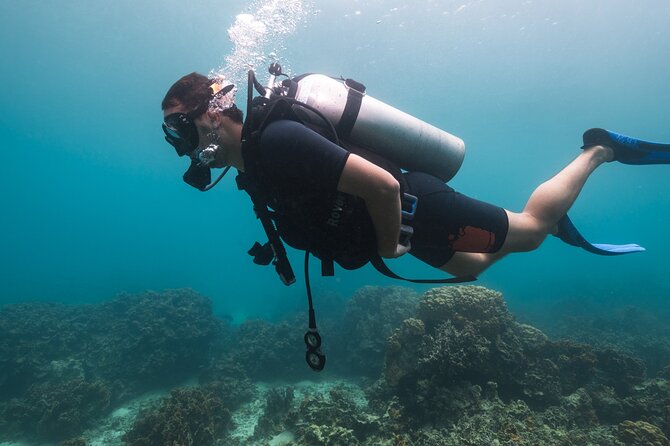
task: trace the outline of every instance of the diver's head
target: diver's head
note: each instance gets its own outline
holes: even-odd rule
[[[231,137],[226,130],[231,126],[224,125],[228,120],[238,125],[242,124],[242,113],[235,105],[235,86],[221,77],[210,78],[194,72],[179,79],[168,91],[162,102],[164,121],[162,125],[166,141],[172,145],[179,156],[187,155],[200,166],[209,167],[222,167],[226,165],[225,144],[239,143],[239,138]]]

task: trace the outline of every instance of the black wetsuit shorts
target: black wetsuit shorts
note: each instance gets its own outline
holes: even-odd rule
[[[420,172],[405,173],[409,193],[418,197],[418,204],[412,224],[414,231],[411,241],[411,249],[410,254],[434,267],[438,268],[446,264],[456,252],[496,253],[501,248],[505,240],[509,225],[507,215],[504,209],[460,194],[436,177]]]

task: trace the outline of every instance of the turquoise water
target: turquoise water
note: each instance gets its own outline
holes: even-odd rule
[[[245,196],[236,190],[232,175],[206,195],[191,189],[180,181],[185,165],[162,140],[160,102],[171,82],[193,70],[206,73],[223,65],[234,49],[226,33],[236,15],[262,6],[230,1],[98,2],[67,0],[56,2],[27,0],[0,2],[0,44],[2,48],[0,123],[4,160],[0,229],[0,304],[42,299],[78,303],[104,301],[122,292],[189,287],[212,298],[216,311],[239,320],[253,316],[269,317],[288,308],[304,307],[300,254],[293,257],[299,283],[287,289],[278,281],[272,269],[254,266],[245,251],[263,235]],[[583,130],[598,126],[652,140],[670,140],[668,68],[670,3],[661,0],[525,1],[348,1],[315,3],[294,30],[262,46],[266,55],[273,51],[292,73],[319,72],[352,77],[366,84],[371,95],[464,138],[468,150],[465,164],[451,185],[464,193],[519,211],[532,190],[578,154]],[[569,297],[627,304],[642,301],[665,303],[670,281],[666,273],[670,236],[669,166],[606,165],[593,176],[570,215],[586,236],[598,242],[639,243],[649,251],[623,258],[600,258],[550,239],[538,252],[511,256],[482,276],[479,283],[503,291],[513,308],[527,309]],[[333,294],[346,296],[362,285],[392,283],[369,268],[324,279],[313,277],[316,299]],[[435,276],[435,272],[410,258],[392,262],[395,269],[409,276]],[[240,84],[239,105],[243,105],[245,86]]]

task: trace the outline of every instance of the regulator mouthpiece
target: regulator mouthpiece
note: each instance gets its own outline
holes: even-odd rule
[[[198,166],[209,166],[215,160],[217,151],[219,150],[220,146],[216,144],[211,144],[197,154],[197,158],[199,162]]]

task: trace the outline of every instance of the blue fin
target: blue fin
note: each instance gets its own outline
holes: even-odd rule
[[[597,128],[593,128],[586,131],[583,136],[583,149],[596,145],[603,145],[612,148],[614,152],[615,160],[627,164],[639,165],[652,164],[670,164],[670,144],[658,143],[645,141],[633,138],[603,129]]]
[[[567,215],[565,215],[558,223],[558,231],[554,235],[566,243],[576,247],[580,247],[594,254],[610,256],[619,255],[637,252],[642,252],[647,249],[637,244],[614,245],[608,244],[593,244],[589,242],[581,235]]]

